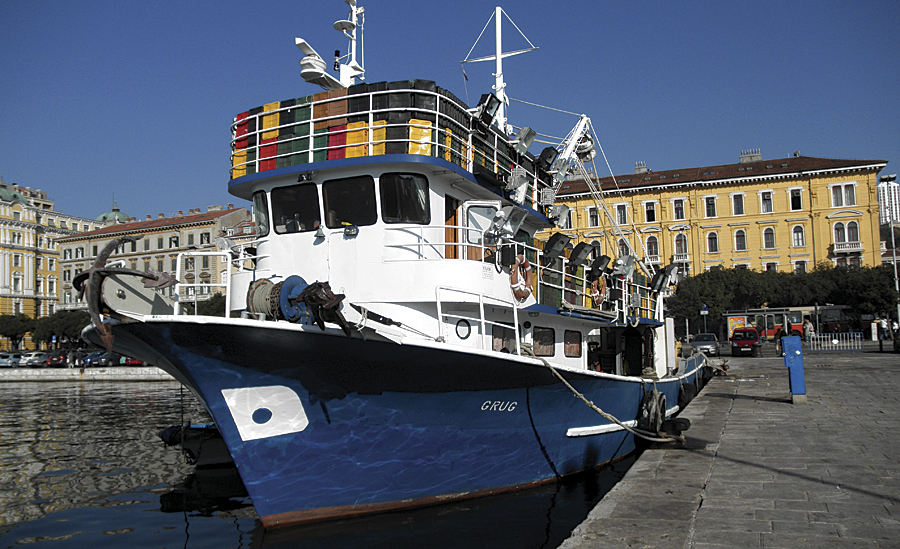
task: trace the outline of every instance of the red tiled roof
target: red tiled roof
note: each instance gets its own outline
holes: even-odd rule
[[[732,180],[754,178],[769,176],[792,176],[804,172],[811,172],[871,167],[880,169],[888,163],[883,160],[860,160],[832,159],[801,156],[778,159],[763,160],[746,163],[740,163],[649,172],[644,174],[628,174],[616,176],[614,184],[613,177],[600,178],[599,183],[604,191],[616,190],[616,184],[621,191],[637,190],[649,187],[670,186],[678,186],[687,184],[722,183]],[[588,192],[587,185],[581,180],[563,182],[556,196],[574,195]]]
[[[97,230],[86,232],[78,233],[65,237],[59,238],[58,241],[64,241],[68,239],[74,239],[82,237],[90,237],[116,233],[135,232],[166,227],[199,223],[207,222],[240,210],[245,208],[232,208],[232,209],[170,217],[157,218],[155,219],[110,225]]]

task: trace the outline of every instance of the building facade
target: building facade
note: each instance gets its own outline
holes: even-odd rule
[[[98,255],[111,240],[126,236],[135,239],[119,246],[107,263],[121,262],[125,267],[145,271],[165,272],[173,275],[179,271],[178,257],[181,252],[200,252],[219,251],[215,240],[221,236],[249,239],[253,237],[253,225],[247,210],[229,204],[226,208],[211,206],[205,211],[190,209],[187,214],[180,210],[176,216],[167,217],[162,214],[139,221],[115,210],[102,216],[107,226],[89,232],[76,234],[59,239],[61,309],[86,309],[87,305],[78,295],[73,283],[78,274],[89,269]],[[207,299],[215,293],[221,293],[221,288],[209,285],[223,283],[222,278],[227,266],[220,256],[201,255],[196,257],[185,257],[180,267],[182,283],[199,285],[183,289],[177,300],[195,302]],[[159,291],[173,303],[175,302],[175,287],[170,287]]]
[[[888,163],[880,160],[841,160],[799,156],[764,161],[758,150],[743,151],[739,163],[653,172],[640,162],[634,174],[603,178],[593,183],[602,191],[602,202],[593,197],[584,181],[564,181],[558,190],[556,200],[570,208],[559,229],[572,237],[572,244],[587,242],[594,245],[594,255],[616,256],[628,251],[657,268],[675,263],[681,277],[716,268],[747,268],[757,270],[803,272],[822,262],[848,266],[874,266],[881,263],[877,192],[878,174]]]
[[[880,212],[879,219],[879,223],[883,225],[890,223],[892,218],[895,224],[900,222],[900,185],[894,180],[889,181],[882,181],[878,183],[878,199]]]
[[[58,309],[59,297],[59,239],[87,231],[98,229],[101,225],[93,220],[64,214],[53,210],[54,203],[48,199],[44,191],[0,183],[0,314],[9,315],[24,314],[34,319],[51,315]]]

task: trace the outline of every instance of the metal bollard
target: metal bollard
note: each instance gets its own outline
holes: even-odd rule
[[[789,378],[792,397],[792,402],[795,404],[807,403],[803,363],[802,346],[801,340],[799,336],[790,336],[782,338],[782,347],[784,354],[785,365],[789,370]]]

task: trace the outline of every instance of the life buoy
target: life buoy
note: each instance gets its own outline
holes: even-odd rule
[[[517,300],[522,301],[526,299],[531,295],[532,287],[532,272],[530,264],[524,256],[518,255],[516,259],[516,263],[510,267],[510,286],[514,295]]]
[[[601,276],[591,282],[591,292],[590,296],[595,306],[598,308],[605,298],[606,286],[606,280]]]

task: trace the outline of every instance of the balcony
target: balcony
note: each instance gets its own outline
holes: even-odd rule
[[[679,254],[677,253],[673,255],[673,262],[676,263],[690,263],[689,254]]]
[[[858,241],[851,241],[849,242],[840,242],[834,243],[834,253],[843,253],[862,252],[863,248],[862,243]]]
[[[645,261],[648,265],[649,264],[657,265],[661,263],[659,255],[648,255],[646,256],[645,257]]]

